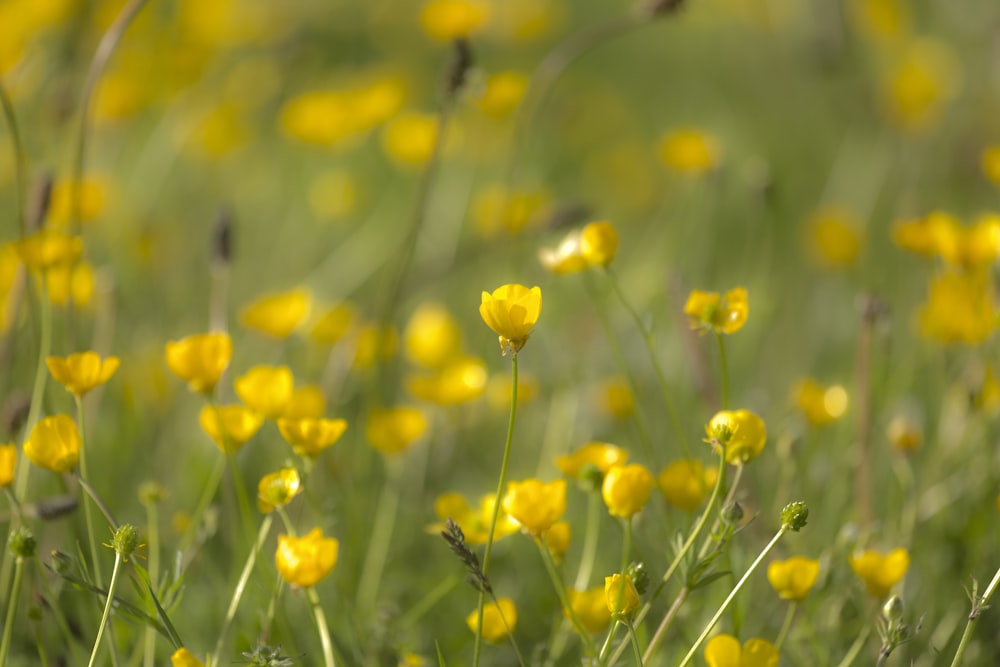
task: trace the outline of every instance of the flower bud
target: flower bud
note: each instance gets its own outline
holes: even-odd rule
[[[8,548],[10,552],[15,558],[22,559],[27,559],[33,557],[36,551],[37,543],[32,533],[25,526],[21,526],[11,532],[8,541]]]
[[[112,542],[109,546],[126,562],[137,549],[141,546],[139,530],[134,526],[130,524],[123,524],[115,531]]]
[[[784,507],[781,513],[781,522],[783,527],[787,527],[791,530],[797,532],[806,525],[809,512],[807,507],[804,502],[799,501],[790,503]]]
[[[613,615],[630,615],[638,609],[640,605],[639,595],[631,579],[626,576],[617,573],[605,578],[605,595],[608,608]]]
[[[899,595],[894,594],[886,601],[882,608],[882,615],[885,620],[891,623],[897,622],[902,618],[904,610],[904,605],[902,599]]]

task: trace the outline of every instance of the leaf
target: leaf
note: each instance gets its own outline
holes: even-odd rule
[[[435,647],[438,660],[438,667],[447,667],[439,645],[438,641],[435,641]]]
[[[157,614],[167,632],[166,636],[170,639],[174,646],[175,650],[181,648],[183,644],[176,630],[170,620],[166,612],[161,605],[158,599],[147,580],[146,585],[148,592],[151,597],[152,601],[156,608]]]

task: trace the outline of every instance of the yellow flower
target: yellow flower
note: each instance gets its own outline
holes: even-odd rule
[[[234,381],[234,389],[242,401],[251,409],[270,419],[276,419],[282,417],[294,394],[294,380],[291,370],[286,366],[273,367],[261,365],[254,367]]]
[[[17,460],[17,446],[9,443],[0,445],[0,488],[10,486],[14,480],[14,476]]]
[[[546,483],[533,478],[518,482],[510,482],[502,501],[502,508],[530,534],[539,535],[546,531],[562,517],[566,509],[566,483],[564,479]]]
[[[297,455],[315,459],[326,449],[337,442],[347,428],[347,422],[342,419],[304,418],[297,419],[279,418],[276,423],[284,439],[290,444]]]
[[[626,518],[630,517],[641,511],[647,502],[654,486],[654,478],[648,469],[640,464],[630,464],[614,466],[605,475],[602,486],[602,496],[611,515]]]
[[[420,14],[420,24],[426,34],[436,40],[446,42],[459,38],[467,38],[482,29],[489,17],[489,8],[485,3],[475,0],[430,0],[424,4]]]
[[[311,297],[305,290],[299,289],[284,293],[264,295],[243,309],[240,320],[243,326],[278,339],[288,338],[306,318],[311,306]]]
[[[996,306],[994,300],[994,290],[990,277],[985,271],[967,272],[946,271],[935,276],[931,281],[927,301],[919,311],[919,328],[922,334],[943,344],[964,343],[972,346],[988,339],[996,328]]]
[[[660,145],[660,158],[667,167],[676,171],[693,175],[703,175],[712,171],[716,168],[719,162],[719,149],[714,138],[698,129],[688,128],[671,131],[663,136]]]
[[[606,221],[598,221],[587,224],[580,233],[580,253],[590,266],[606,267],[613,261],[618,247],[618,235],[614,226]]]
[[[791,600],[803,600],[813,587],[819,574],[820,566],[819,561],[802,557],[793,557],[783,561],[774,561],[769,564],[767,572],[768,581],[782,599]]]
[[[579,231],[573,231],[566,236],[556,248],[544,248],[539,251],[539,260],[544,267],[556,275],[562,275],[580,272],[588,268],[587,260],[583,257],[581,249],[581,239]]]
[[[92,301],[95,288],[95,279],[93,266],[84,260],[80,260],[73,264],[59,264],[48,269],[44,274],[45,284],[50,301],[57,306],[64,306],[72,299],[74,305],[80,308],[86,308]]]
[[[309,336],[316,344],[334,345],[346,336],[357,315],[355,307],[347,302],[335,306],[326,311],[312,327]]]
[[[421,166],[429,160],[433,152],[439,130],[437,116],[410,111],[401,113],[386,124],[381,137],[383,150],[389,158],[399,165],[407,167]]]
[[[398,331],[393,327],[388,327],[380,332],[376,324],[368,324],[361,328],[355,343],[355,353],[353,363],[358,368],[371,368],[375,363],[377,356],[384,360],[390,360],[395,354],[398,347]]]
[[[117,369],[119,365],[119,359],[113,356],[103,359],[95,352],[89,351],[84,353],[72,354],[64,358],[51,356],[46,359],[46,363],[53,377],[71,393],[78,397],[82,397],[94,388],[108,381]]]
[[[1000,145],[992,145],[983,149],[981,156],[981,169],[986,178],[995,185],[1000,186]]]
[[[475,102],[480,110],[487,115],[498,118],[507,116],[516,108],[521,101],[528,87],[528,81],[523,73],[515,71],[503,71],[490,75],[487,79],[482,95]]]
[[[835,385],[826,388],[811,378],[805,378],[798,383],[793,392],[795,403],[810,424],[817,426],[825,426],[835,421],[845,414],[848,403],[848,395],[843,386]]]
[[[302,538],[285,535],[279,535],[275,561],[278,572],[287,583],[304,588],[315,585],[330,573],[337,562],[339,543],[335,538],[324,538],[321,528],[316,528]]]
[[[701,461],[694,459],[681,459],[670,464],[661,471],[658,478],[658,485],[667,502],[686,512],[693,512],[698,509],[714,486],[718,476],[718,466],[712,466],[705,468]]]
[[[204,667],[204,664],[187,649],[188,648],[181,647],[174,652],[171,657],[171,667]]]
[[[289,419],[317,419],[322,418],[326,411],[326,397],[321,388],[313,383],[295,389],[283,413],[283,417]]]
[[[492,294],[482,291],[482,302],[479,310],[483,320],[498,336],[501,349],[505,355],[508,350],[515,354],[522,349],[539,317],[542,304],[542,296],[540,287],[528,288],[519,284],[507,284],[495,289]]]
[[[418,307],[411,317],[404,331],[404,346],[408,358],[415,363],[426,368],[437,369],[445,365],[458,351],[461,345],[461,334],[458,325],[446,308],[436,303],[424,303]]]
[[[472,205],[472,215],[477,231],[485,238],[494,238],[501,232],[506,232],[511,235],[517,234],[530,225],[535,224],[544,218],[552,197],[545,190],[525,190],[509,191],[498,185],[486,189],[476,195]]]
[[[570,454],[557,457],[556,462],[557,467],[568,477],[578,478],[590,468],[598,470],[602,477],[612,468],[624,464],[628,458],[628,452],[612,444],[594,441],[587,444]]]
[[[35,465],[59,473],[68,473],[73,471],[79,462],[81,439],[76,423],[69,416],[61,414],[39,420],[32,429],[28,439],[22,444],[25,457]]]
[[[631,579],[627,576],[617,573],[611,576],[605,577],[605,599],[607,608],[613,616],[621,615],[628,616],[638,609],[640,605],[639,595]]]
[[[628,382],[621,378],[612,377],[603,381],[599,389],[598,405],[604,411],[616,419],[623,420],[631,416],[635,408],[635,398]]]
[[[567,589],[567,595],[573,612],[587,631],[593,634],[600,633],[606,629],[611,619],[611,612],[608,606],[604,587],[598,586],[586,591],[577,591],[571,588]],[[568,618],[568,613],[564,609],[564,613]]]
[[[885,597],[894,585],[904,577],[910,562],[910,557],[906,549],[898,548],[885,555],[872,550],[867,550],[859,554],[852,554],[849,558],[850,566],[857,576],[865,583],[868,593],[873,596],[879,598]]]
[[[18,254],[29,270],[44,271],[63,264],[71,264],[79,258],[83,250],[83,243],[81,239],[52,229],[44,229],[25,237],[16,244]]]
[[[890,42],[900,37],[909,30],[910,16],[905,3],[901,0],[854,0],[853,19],[861,32],[876,40]]]
[[[298,471],[292,467],[285,467],[275,472],[265,475],[258,484],[258,496],[257,501],[259,510],[263,513],[270,513],[277,507],[284,507],[297,495],[302,491],[301,481]]]
[[[778,667],[780,657],[776,648],[768,641],[758,638],[748,639],[741,648],[738,640],[734,636],[721,634],[714,637],[705,645],[704,656],[709,667]]]
[[[369,414],[366,429],[366,436],[369,444],[377,450],[385,454],[397,454],[406,450],[424,435],[428,427],[427,419],[424,413],[418,408],[410,406],[399,406],[391,408],[374,410]]]
[[[854,263],[860,251],[862,239],[860,223],[852,212],[840,207],[826,207],[814,213],[808,223],[808,248],[812,257],[821,265],[830,268],[848,267]]]
[[[165,350],[166,362],[170,370],[178,377],[187,382],[190,390],[199,393],[210,394],[221,376],[228,366],[232,353],[232,341],[228,334],[224,333],[193,334],[178,341],[167,342]]]
[[[254,411],[240,404],[221,406],[205,405],[200,411],[199,422],[203,430],[213,441],[221,451],[234,453],[255,435],[263,423],[263,417]],[[224,431],[220,426],[220,416]]]
[[[935,124],[941,115],[947,102],[956,94],[960,86],[961,70],[956,56],[945,43],[931,39],[922,38],[913,40],[899,51],[896,61],[884,77],[884,91],[885,101],[890,118],[904,130],[915,131],[923,130]]]
[[[485,391],[488,375],[485,365],[482,361],[473,357],[462,356],[451,361],[441,369],[433,374],[408,376],[406,380],[406,390],[416,398],[444,406],[461,404],[479,398]]]
[[[758,416],[748,410],[742,409],[733,411],[720,411],[714,416],[706,427],[709,439],[716,439],[725,449],[725,460],[732,465],[739,465],[747,462],[758,456],[765,446],[767,433],[764,421]]]
[[[963,227],[955,217],[940,211],[933,211],[923,218],[899,221],[893,225],[892,238],[894,243],[904,249],[926,257],[939,256],[950,265],[966,269],[973,269],[991,266],[1000,256],[1000,216],[993,214],[982,214],[970,227]]]
[[[486,543],[496,500],[495,494],[488,494],[481,497],[477,508],[470,507],[463,494],[450,492],[438,496],[435,500],[435,513],[441,520],[452,519],[461,528],[469,545],[480,545]],[[494,535],[494,541],[519,531],[520,525],[501,510],[498,515]],[[430,532],[438,533],[446,528],[442,522],[427,527]]]
[[[108,183],[103,177],[87,176],[79,184],[80,218],[81,222],[90,222],[99,216],[104,208],[107,195]],[[73,186],[72,181],[66,179],[56,180],[52,187],[49,220],[56,227],[65,229],[73,217],[72,202]]]
[[[693,290],[686,301],[684,312],[689,316],[691,328],[703,332],[713,330],[717,333],[731,334],[740,330],[744,325],[748,316],[748,296],[745,288],[738,287],[728,291],[723,296],[718,293]]]
[[[558,521],[542,534],[542,541],[550,551],[553,557],[557,562],[561,562],[570,544],[572,533],[570,524],[566,521]]]
[[[489,603],[483,606],[483,615],[482,638],[491,643],[497,643],[503,640],[515,629],[517,622],[517,613],[513,601],[508,598],[499,598],[497,603]],[[472,632],[476,634],[478,627],[478,610],[474,610],[466,619],[467,625]]]
[[[903,453],[912,452],[919,448],[922,442],[923,436],[922,429],[915,423],[911,420],[903,416],[896,416],[889,423],[887,429],[887,438],[894,449]]]

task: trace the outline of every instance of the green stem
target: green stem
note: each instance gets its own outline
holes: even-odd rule
[[[317,592],[314,587],[307,588],[307,596],[313,611],[314,616],[319,633],[322,647],[325,667],[335,667],[333,648],[328,626],[323,608]]]
[[[114,517],[106,505],[89,483],[77,473],[76,478],[81,487],[92,501],[102,513],[113,531],[118,528],[118,524]]]
[[[492,596],[493,601],[497,608],[497,611],[504,626],[506,632],[506,636],[514,652],[520,667],[526,667],[526,664],[513,634],[513,629],[510,625],[496,596]]]
[[[973,608],[969,615],[967,624],[950,667],[958,667],[961,662],[977,621],[982,611],[988,607],[987,603],[1000,582],[1000,569],[998,569],[981,597],[977,599],[973,600]]]
[[[604,644],[603,644],[598,657],[598,665],[605,665],[608,652],[619,627],[621,625],[621,621],[616,618],[614,623],[605,640]],[[612,665],[618,659],[614,656],[611,661]]]
[[[40,294],[39,298],[40,320],[40,344],[29,410],[28,418],[25,424],[25,432],[29,433],[38,420],[47,379],[47,371],[46,360],[51,351],[52,339],[52,306],[48,296],[45,281],[45,273],[38,273]],[[20,499],[24,499],[28,484],[31,466],[21,464],[18,468],[15,486],[15,495]]]
[[[95,577],[95,582],[98,586],[103,585],[103,577],[98,556],[97,543],[94,530],[93,512],[91,502],[83,501],[84,508],[85,522]],[[89,483],[89,476],[87,468],[87,456],[86,435],[85,416],[82,399],[78,396],[74,396],[77,410],[77,417],[81,440],[81,445],[79,458],[80,478]]]
[[[210,402],[211,407],[214,413],[223,447],[222,447],[230,474],[239,509],[245,539],[248,544],[252,544],[254,532],[252,514],[248,496],[236,458],[236,449],[231,441],[223,416],[222,409],[218,401],[213,397]]]
[[[622,576],[623,585],[626,575],[626,570],[628,566],[631,549],[632,535],[632,527],[631,516],[622,518],[623,524],[623,533],[622,555],[621,566],[619,571]]]
[[[600,493],[596,490],[589,491],[587,517],[584,540],[583,552],[574,585],[575,590],[583,592],[588,586],[596,557],[600,528],[601,511],[603,504]]]
[[[720,358],[721,390],[721,401],[723,410],[728,410],[729,402],[729,380],[728,367],[724,341],[722,332],[715,331]]]
[[[643,658],[638,639],[633,624],[630,622],[626,621],[625,624],[629,632],[630,638],[637,667],[643,667]]]
[[[442,580],[436,587],[427,593],[417,602],[406,610],[398,619],[398,627],[405,628],[411,626],[422,617],[463,580],[462,575],[456,574]]]
[[[88,665],[88,667],[93,667],[97,656],[105,628],[108,622],[112,605],[114,600],[114,595],[121,563],[122,559],[120,554],[116,552],[116,557],[108,591],[103,615]]]
[[[27,169],[24,148],[13,104],[6,90],[0,80],[0,103],[11,137],[11,147],[13,155],[15,186],[15,195],[16,217],[20,235],[23,236],[27,234],[27,229],[25,211],[25,206],[27,186]]]
[[[518,360],[517,353],[513,351],[511,367],[511,406],[500,474],[496,491],[495,500],[486,542],[482,568],[484,576],[488,574],[488,570],[498,517],[502,503],[502,497],[505,486],[516,418],[518,386]],[[477,612],[477,631],[475,637],[473,667],[478,667],[481,651],[484,601],[486,591],[480,590]]]
[[[594,656],[597,652],[592,638],[573,609],[568,597],[565,587],[557,570],[550,551],[540,537],[535,537],[534,540],[538,547],[547,571],[559,598],[561,605],[568,615],[574,627],[584,642],[588,655]]]
[[[850,648],[848,652],[838,665],[838,667],[850,667],[862,649],[870,634],[871,630],[870,624],[866,624],[857,638]]]
[[[23,557],[17,557],[14,562],[13,587],[9,600],[3,633],[2,643],[0,643],[0,665],[6,665],[7,657],[9,651],[14,621],[23,575]]]
[[[357,595],[359,609],[370,611],[375,608],[379,584],[383,574],[394,530],[401,495],[403,463],[399,457],[385,458],[388,474],[377,505],[375,521],[361,574]]]
[[[179,551],[184,552],[189,548],[197,536],[198,527],[205,512],[210,505],[217,491],[226,466],[226,459],[224,455],[217,459],[216,464],[205,484],[202,494],[191,516],[188,528],[180,544]]]
[[[219,631],[214,654],[216,663],[220,663],[226,636],[237,611],[250,576],[254,567],[257,556],[270,531],[274,516],[269,514],[263,520],[258,531],[257,538],[249,554],[236,586],[225,617],[223,625]]]
[[[160,565],[159,526],[157,499],[146,499],[145,504],[147,512],[147,545],[149,584],[151,589],[159,595],[158,588],[158,573]],[[154,667],[155,659],[155,651],[156,631],[151,627],[147,627],[145,633],[143,667]]]
[[[796,601],[792,601],[789,605],[783,624],[780,630],[776,641],[774,645],[776,650],[780,653],[781,648],[791,628],[798,606]]]
[[[655,648],[666,632],[691,590],[686,584],[680,591],[672,603],[670,608],[659,625],[644,654],[644,660],[650,660]]]

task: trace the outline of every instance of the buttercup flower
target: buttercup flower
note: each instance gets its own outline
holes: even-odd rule
[[[618,233],[611,223],[605,221],[591,222],[583,228],[580,234],[580,253],[589,265],[606,267],[613,261],[618,247]]]
[[[570,544],[572,533],[570,524],[566,521],[560,521],[556,522],[547,530],[542,534],[542,541],[549,550],[553,557],[557,562],[561,562]]]
[[[420,14],[420,23],[426,34],[436,40],[445,42],[460,38],[466,38],[480,30],[486,22],[489,16],[489,6],[479,0],[430,0],[424,4]]]
[[[612,467],[605,476],[602,486],[602,496],[609,511],[613,516],[628,518],[641,511],[650,497],[654,484],[653,476],[648,469],[640,464],[630,464]]]
[[[334,345],[346,336],[357,316],[356,308],[347,302],[332,307],[323,314],[312,327],[308,336],[316,343],[326,345]]]
[[[442,521],[451,518],[462,530],[469,545],[486,544],[489,528],[496,500],[495,494],[488,494],[481,497],[477,507],[470,507],[465,497],[460,493],[450,492],[438,496],[435,501],[435,513]],[[495,541],[519,531],[520,525],[502,510],[497,517],[494,537]],[[444,523],[438,523],[428,527],[429,532],[440,533],[445,527]]]
[[[342,419],[317,419],[311,418],[295,419],[281,418],[276,422],[283,438],[290,444],[297,455],[315,459],[327,448],[336,443],[347,428],[347,422]]]
[[[738,287],[728,291],[722,296],[718,293],[693,290],[687,299],[684,309],[685,314],[689,316],[691,328],[703,332],[712,331],[729,334],[739,331],[744,325],[748,316],[748,296],[745,288]]]
[[[404,332],[404,346],[408,358],[415,363],[428,369],[438,369],[445,365],[458,351],[461,345],[461,333],[457,324],[447,309],[436,303],[423,303],[411,316]]]
[[[706,427],[709,439],[716,439],[725,449],[725,460],[732,465],[739,465],[747,462],[758,456],[765,446],[767,433],[764,421],[758,416],[748,410],[742,409],[733,411],[719,411],[712,419]]]
[[[386,124],[381,137],[383,150],[392,161],[403,167],[416,167],[425,164],[432,156],[440,127],[437,116],[413,111],[408,111],[399,114]]]
[[[311,297],[307,291],[299,289],[284,293],[265,295],[247,306],[241,314],[240,323],[245,327],[278,339],[288,338],[307,317],[311,306]]]
[[[767,572],[768,581],[782,599],[793,600],[803,600],[815,584],[820,568],[819,561],[802,557],[793,557],[783,561],[774,561],[769,564]]]
[[[0,488],[6,487],[11,485],[14,479],[14,475],[17,461],[17,446],[9,443],[0,445]]]
[[[738,640],[734,636],[721,634],[712,638],[705,646],[704,657],[709,667],[778,667],[780,657],[776,648],[769,642],[763,639],[755,638],[750,639],[741,647]]]
[[[254,367],[234,381],[234,388],[238,396],[247,406],[269,419],[276,419],[283,416],[292,398],[294,391],[294,380],[291,370],[286,366],[261,366]]]
[[[326,412],[326,397],[321,388],[314,384],[310,384],[295,388],[289,401],[286,405],[283,414],[283,418],[294,419],[320,419]]]
[[[946,271],[932,278],[926,303],[920,308],[918,321],[920,333],[943,344],[962,343],[972,345],[980,343],[991,337],[997,326],[997,309],[991,277],[984,271],[966,272]]]
[[[499,598],[497,603],[489,603],[483,606],[483,617],[482,636],[485,641],[492,643],[497,643],[503,640],[515,629],[517,622],[517,612],[513,601],[508,598]],[[476,634],[478,627],[478,610],[474,610],[466,619],[467,625],[472,632]]]
[[[587,444],[570,454],[557,457],[556,462],[557,467],[568,477],[577,478],[586,473],[588,469],[596,469],[602,477],[614,466],[623,465],[628,458],[628,452],[612,444],[594,441]]]
[[[339,547],[339,542],[334,538],[324,538],[321,528],[315,528],[302,538],[279,534],[275,561],[278,572],[287,583],[304,588],[315,585],[329,574],[337,562]]]
[[[83,243],[80,238],[50,229],[43,229],[25,237],[16,244],[17,252],[28,269],[36,271],[44,271],[59,265],[71,264],[79,258],[83,250]]]
[[[39,420],[33,428],[28,438],[23,444],[24,455],[34,464],[57,473],[68,473],[73,471],[79,462],[81,439],[76,423],[69,416],[61,414]]]
[[[542,304],[542,296],[540,287],[529,288],[518,284],[507,284],[496,289],[492,293],[482,292],[482,302],[479,310],[483,321],[498,335],[501,349],[505,355],[508,350],[515,354],[522,349],[539,317]]]
[[[44,274],[45,284],[50,301],[56,306],[66,306],[71,300],[75,306],[82,309],[88,307],[92,300],[95,288],[95,278],[93,265],[82,259],[72,264],[60,264],[50,267]]]
[[[613,616],[620,615],[628,616],[637,610],[640,605],[639,595],[631,579],[627,576],[617,573],[605,578],[605,599],[607,608]]]
[[[539,535],[548,529],[564,515],[566,508],[566,483],[564,479],[546,483],[533,478],[518,482],[510,482],[502,501],[502,508],[530,534]]]
[[[832,206],[823,208],[812,215],[808,223],[808,248],[813,259],[821,265],[830,268],[838,268],[850,266],[855,262],[860,251],[862,242],[861,225],[854,214],[845,208]]]
[[[718,467],[713,465],[707,468],[698,459],[682,459],[673,462],[663,469],[658,478],[658,485],[667,502],[686,512],[695,512],[711,491],[715,484],[718,476]]]
[[[171,657],[171,663],[172,667],[204,667],[203,663],[186,648],[182,647],[174,652]]]
[[[604,586],[599,586],[585,591],[577,591],[571,588],[567,589],[568,598],[573,612],[587,631],[593,634],[600,633],[606,629],[611,619],[611,612],[608,606]],[[564,609],[564,615],[569,615]]]
[[[599,388],[598,404],[601,410],[619,420],[627,419],[634,413],[635,405],[635,398],[628,382],[620,378],[612,377],[604,380]]]
[[[574,230],[566,236],[556,248],[544,248],[539,251],[539,260],[544,267],[556,275],[562,275],[584,271],[588,266],[588,261],[582,256],[580,233]]]
[[[906,549],[898,548],[885,555],[872,550],[867,550],[859,554],[852,554],[849,558],[850,566],[855,573],[865,584],[869,594],[878,598],[885,597],[894,585],[902,579],[908,569],[910,557]]]
[[[481,97],[475,100],[477,107],[487,115],[497,118],[501,118],[511,113],[521,101],[528,87],[528,81],[526,76],[520,72],[507,70],[494,73],[487,78]]]
[[[95,352],[89,351],[84,353],[72,354],[64,358],[51,356],[46,359],[46,363],[53,377],[71,393],[78,397],[82,397],[92,389],[108,381],[117,369],[119,365],[119,359],[113,356],[103,359]]]
[[[258,484],[258,508],[263,513],[270,513],[277,507],[284,507],[297,495],[302,491],[301,481],[297,469],[290,467],[285,467],[275,472],[265,475]]]
[[[410,406],[398,406],[393,408],[373,410],[369,415],[366,428],[366,434],[369,444],[376,449],[386,454],[395,454],[403,452],[423,436],[428,426],[427,418],[420,409]]]
[[[667,167],[676,171],[693,175],[703,175],[714,170],[719,162],[719,151],[717,143],[713,137],[697,129],[691,128],[686,128],[669,132],[662,138],[660,146],[660,158]]]
[[[479,398],[486,389],[488,374],[484,363],[476,358],[464,355],[450,361],[442,368],[436,372],[428,374],[416,374],[408,376],[405,381],[407,391],[415,398],[444,406],[461,404]]]
[[[205,405],[200,411],[199,422],[203,430],[223,452],[235,453],[248,441],[253,437],[263,424],[263,417],[254,411],[240,404],[221,406]],[[224,429],[220,427],[220,420]]]
[[[210,394],[221,376],[228,366],[232,353],[232,341],[228,334],[224,333],[193,334],[178,341],[167,342],[165,350],[167,367],[178,377],[187,382],[190,390],[199,393]]]
[[[846,412],[848,401],[847,391],[840,385],[833,385],[829,387],[824,387],[811,378],[805,378],[798,383],[793,392],[794,401],[808,422],[815,426],[824,426],[837,420]]]

